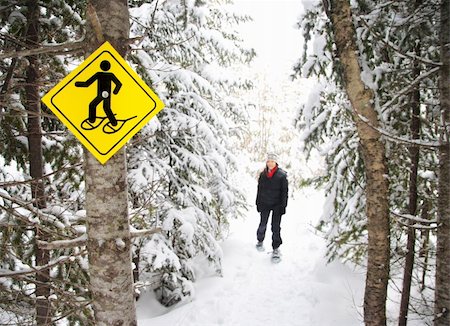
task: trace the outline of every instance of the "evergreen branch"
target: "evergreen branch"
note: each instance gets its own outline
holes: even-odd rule
[[[0,61],[7,58],[11,58],[26,57],[35,55],[51,53],[56,55],[57,54],[64,54],[69,53],[73,51],[80,50],[84,48],[84,39],[80,40],[56,45],[47,45],[36,48],[19,51],[17,51],[0,54]]]
[[[391,214],[399,218],[405,219],[411,221],[420,223],[425,224],[436,224],[438,223],[437,220],[431,220],[420,218],[420,217],[409,214],[402,214],[392,211],[391,210]]]
[[[404,138],[394,135],[386,131],[381,128],[376,127],[371,124],[370,123],[367,118],[363,116],[357,112],[355,112],[358,117],[362,121],[371,128],[377,131],[383,136],[394,141],[398,142],[415,146],[438,148],[445,146],[445,143],[439,142],[440,141],[432,142],[427,142],[423,141]]]
[[[42,209],[36,208],[33,204],[11,196],[5,191],[0,191],[0,197],[17,205],[27,210],[29,213],[38,217],[41,219],[53,224],[57,220],[56,216],[49,214],[45,213]],[[33,225],[40,227],[38,228],[45,229],[47,233],[55,233],[42,225],[36,222],[31,221],[28,217],[18,212],[12,208],[8,210],[14,215],[19,218],[23,220],[27,223]]]
[[[27,184],[38,181],[48,178],[53,175],[66,170],[70,170],[74,168],[78,167],[82,165],[81,161],[80,163],[76,163],[72,165],[68,166],[70,164],[67,164],[61,168],[57,170],[42,176],[43,177],[22,181],[2,182],[0,182],[0,187],[9,187],[22,185]],[[45,134],[46,133],[42,134],[45,135]]]
[[[427,59],[408,52],[406,53],[401,50],[403,49],[401,49],[394,44],[390,42],[385,40],[385,38],[375,31],[373,29],[364,18],[360,17],[360,21],[367,27],[370,32],[376,39],[395,51],[400,57],[419,61],[427,65],[437,66],[438,67],[442,66],[442,63],[433,61]]]
[[[80,306],[72,305],[74,306],[76,306],[64,314],[61,315],[53,319],[52,322],[54,323],[70,316],[84,309],[84,308],[88,308],[92,303],[93,301],[92,299],[88,301]]]
[[[420,75],[409,84],[401,90],[398,92],[396,94],[393,98],[381,106],[380,111],[380,112],[384,113],[388,108],[390,106],[401,96],[407,94],[413,90],[423,79],[427,78],[431,75],[438,72],[440,69],[440,67],[436,67]]]
[[[66,240],[58,240],[49,242],[45,241],[38,240],[37,243],[40,249],[51,250],[55,250],[71,248],[83,246],[87,246],[87,241],[88,239],[86,234],[83,235],[74,239]],[[159,226],[153,229],[149,229],[139,230],[130,231],[131,238],[142,237],[161,232],[162,230]]]
[[[10,66],[8,70],[2,86],[0,92],[0,102],[3,107],[3,105],[5,96],[8,91],[9,86],[13,75],[13,72],[16,66],[17,62],[17,58],[13,58],[11,62]],[[0,112],[3,111],[2,109]]]
[[[54,261],[42,266],[32,267],[20,270],[14,271],[4,269],[0,269],[0,277],[16,277],[31,274],[39,273],[43,271],[70,260],[73,259],[74,256],[78,256],[85,253],[86,252],[81,251],[75,255],[68,256],[64,256],[60,257]]]
[[[0,208],[14,216],[34,229],[36,224],[36,222],[30,221],[30,219],[26,216],[18,212],[16,209],[4,206],[5,205],[0,205]],[[48,234],[52,234],[53,232],[53,230],[42,225],[39,226],[40,229],[45,231]],[[0,198],[2,193],[3,192],[0,192]]]
[[[23,117],[27,116],[36,117],[43,117],[55,120],[59,119],[53,114],[46,113],[41,111],[40,112],[36,112],[30,111],[26,109],[12,109],[11,111],[17,112],[17,114],[7,113],[9,114],[4,113],[0,114],[3,116],[14,117]],[[5,105],[5,103],[0,103],[0,104]]]

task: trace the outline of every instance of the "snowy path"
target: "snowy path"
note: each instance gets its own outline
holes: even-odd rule
[[[230,236],[223,244],[223,263],[224,277],[202,277],[196,284],[196,296],[194,300],[169,311],[161,307],[147,293],[138,304],[139,326],[156,325],[256,325],[345,326],[362,325],[361,309],[364,275],[338,263],[326,264],[324,259],[325,245],[322,239],[315,234],[312,226],[317,220],[321,213],[323,194],[310,189],[305,193],[297,194],[298,199],[290,201],[287,212],[282,221],[282,261],[278,264],[272,264],[270,260],[270,242],[271,234],[269,229],[265,242],[266,252],[258,252],[255,248],[255,233],[259,218],[255,211],[249,211],[247,219],[233,222]]]

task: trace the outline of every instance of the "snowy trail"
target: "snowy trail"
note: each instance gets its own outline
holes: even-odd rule
[[[260,218],[255,210],[249,211],[247,219],[233,222],[229,238],[222,244],[224,277],[200,277],[196,284],[196,295],[193,301],[184,304],[169,311],[159,306],[148,293],[138,303],[139,326],[156,325],[295,325],[341,326],[362,325],[361,306],[363,293],[364,275],[338,263],[332,263],[327,265],[324,258],[325,242],[315,234],[312,226],[320,216],[324,194],[308,188],[307,192],[298,193],[295,200],[290,200],[287,212],[282,221],[282,260],[278,265],[270,262],[271,240],[271,233],[269,229],[266,235],[265,252],[258,252],[255,247],[256,228]]]

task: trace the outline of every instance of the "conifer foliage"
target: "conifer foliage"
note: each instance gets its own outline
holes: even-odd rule
[[[144,4],[132,10],[133,21],[132,32],[135,36],[144,38],[134,47],[131,58],[148,83],[155,86],[166,106],[156,119],[145,128],[129,149],[130,182],[133,203],[145,203],[146,211],[141,211],[139,222],[148,225],[156,224],[155,216],[159,217],[162,234],[136,245],[143,262],[139,269],[160,275],[155,289],[159,299],[165,305],[172,305],[192,293],[192,281],[196,279],[191,264],[192,258],[200,254],[211,262],[216,273],[221,274],[221,253],[217,240],[221,238],[230,218],[236,217],[243,206],[243,193],[229,182],[229,178],[236,164],[230,151],[229,127],[244,119],[243,110],[231,97],[232,93],[245,85],[224,70],[235,62],[246,62],[252,58],[253,53],[241,47],[238,36],[233,28],[236,22],[245,21],[246,17],[237,16],[227,10],[224,2],[178,1],[167,1],[160,4],[156,1]]]
[[[408,228],[416,228],[418,236],[409,252],[415,252],[416,264],[413,271],[412,285],[422,289],[422,298],[411,300],[410,311],[420,314],[422,319],[430,321],[431,310],[427,302],[432,300],[432,280],[434,268],[430,271],[429,259],[434,257],[435,251],[433,245],[435,239],[431,231],[437,227],[437,197],[447,196],[438,192],[438,148],[440,144],[439,132],[443,127],[440,112],[438,77],[440,68],[439,37],[439,1],[359,1],[350,3],[362,77],[366,87],[374,92],[374,106],[378,115],[379,131],[385,146],[388,164],[390,188],[389,205],[391,214],[391,277],[394,281],[402,276]],[[300,112],[298,120],[307,152],[317,149],[326,157],[327,173],[314,181],[325,186],[328,191],[327,207],[319,227],[328,239],[329,259],[338,258],[364,264],[367,251],[366,196],[362,190],[366,187],[365,166],[363,162],[360,140],[351,122],[350,105],[343,91],[346,85],[342,78],[342,63],[337,52],[331,23],[326,14],[330,9],[328,1],[309,7],[298,26],[303,30],[306,43],[304,55],[295,68],[296,74],[316,77],[320,86]],[[411,154],[417,150],[417,159]],[[410,126],[415,118],[415,127]]]
[[[244,207],[244,196],[231,182],[230,177],[237,165],[230,147],[230,129],[246,121],[242,105],[231,96],[234,91],[248,86],[225,69],[235,62],[248,62],[254,55],[253,51],[243,48],[234,27],[249,18],[235,15],[229,9],[226,1],[129,1],[131,30],[129,62],[165,103],[165,108],[129,142],[127,151],[130,217],[133,231],[161,227],[162,231],[150,237],[136,237],[134,241],[135,280],[141,286],[151,284],[161,302],[169,306],[194,294],[195,271],[193,267],[193,259],[209,261],[213,273],[221,274],[221,253],[217,241],[223,237],[230,219],[238,216]],[[39,1],[39,42],[30,45],[24,41],[27,19],[28,1],[0,1],[0,18],[1,22],[0,93],[1,112],[0,119],[0,262],[0,316],[10,324],[29,325],[36,323],[36,275],[41,269],[49,271],[49,296],[43,299],[49,302],[49,318],[53,321],[62,320],[86,325],[95,323],[88,289],[89,275],[85,242],[86,234],[82,147],[58,120],[43,105],[39,114],[42,132],[45,197],[47,208],[34,207],[32,203],[29,169],[27,131],[27,106],[22,94],[26,83],[23,78],[30,54],[36,54],[40,75],[34,82],[42,96],[82,60],[86,21],[85,1],[69,0]],[[46,266],[36,266],[36,246],[48,249],[50,259]],[[45,233],[45,244],[36,237],[36,228]]]

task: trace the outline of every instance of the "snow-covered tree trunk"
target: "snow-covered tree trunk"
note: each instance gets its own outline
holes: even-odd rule
[[[103,165],[85,149],[86,212],[87,214],[90,287],[92,294],[96,325],[137,325],[132,270],[131,265],[131,243],[129,227],[127,198],[128,194],[126,160],[125,149],[121,149],[108,161]],[[90,50],[94,50],[104,39],[110,42],[123,57],[126,53],[129,30],[129,16],[127,0],[97,0],[91,2],[93,7],[87,8],[90,12],[90,29],[88,30]],[[91,27],[97,24],[101,29]]]
[[[34,207],[41,209],[46,207],[45,194],[43,180],[43,164],[42,135],[39,88],[39,65],[37,56],[29,56],[26,72],[25,101],[28,114],[28,121],[27,125],[28,133],[28,150],[30,171],[30,175],[32,179],[31,188]],[[50,305],[48,298],[50,294],[49,281],[50,278],[48,269],[40,271],[36,275],[36,301],[35,305],[36,315],[35,319],[37,325],[45,325],[49,324],[51,320]],[[27,1],[28,14],[27,15],[27,23],[26,40],[31,48],[36,47],[39,42],[39,19],[40,15],[38,2],[31,0]],[[49,251],[41,249],[35,246],[36,266],[46,266],[49,262]],[[43,240],[48,240],[46,235],[39,227],[37,223],[36,232],[36,239]]]
[[[378,125],[378,117],[373,104],[374,96],[373,91],[367,88],[361,78],[361,68],[359,64],[357,47],[355,39],[356,35],[352,20],[352,14],[349,0],[329,0],[330,8],[326,8],[332,24],[337,49],[337,53],[342,64],[342,73],[346,92],[352,106],[354,119],[360,140],[364,160],[367,183],[366,188],[366,206],[368,238],[368,256],[364,303],[364,320],[366,325],[386,325],[386,307],[387,287],[389,275],[389,264],[390,240],[388,194],[387,166],[385,156],[385,149],[379,132],[375,129]]]
[[[441,59],[442,65],[440,71],[440,79],[439,83],[441,112],[442,116],[441,139],[442,145],[439,150],[439,185],[438,214],[439,226],[437,232],[436,265],[435,304],[435,326],[450,325],[450,141],[450,54],[450,2],[447,0],[441,0],[441,20],[440,33]]]

